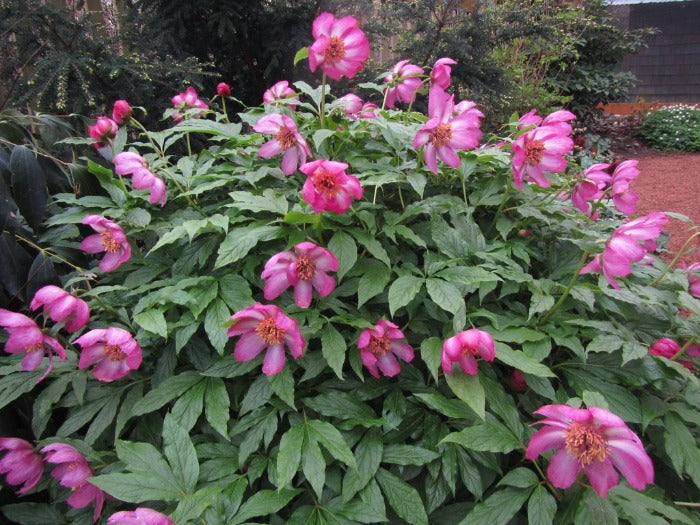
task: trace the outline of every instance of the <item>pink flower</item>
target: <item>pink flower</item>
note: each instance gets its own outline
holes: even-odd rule
[[[413,102],[416,92],[422,82],[420,76],[424,74],[424,70],[420,67],[416,65],[408,63],[408,60],[402,60],[396,64],[388,75],[384,77],[384,81],[387,83],[386,104],[389,108],[395,108],[395,101],[409,103]]]
[[[129,332],[121,328],[111,327],[107,329],[94,329],[84,334],[73,342],[82,348],[79,361],[79,370],[97,363],[91,374],[100,381],[110,382],[128,375],[131,370],[139,369],[142,359],[142,352],[140,346]]]
[[[541,125],[520,135],[512,144],[511,149],[513,155],[512,166],[516,187],[522,192],[523,180],[529,180],[542,187],[549,187],[550,183],[544,172],[563,172],[566,168],[567,162],[564,156],[573,149],[573,141],[568,135],[571,131],[571,125],[566,121],[576,117],[568,111],[561,110],[553,113],[544,119]],[[539,118],[534,114],[528,114],[527,123],[534,123]]]
[[[116,122],[108,117],[103,116],[98,118],[96,124],[88,127],[89,136],[97,142],[94,145],[95,148],[103,147],[109,145],[111,141],[115,138],[118,131],[118,126]]]
[[[176,525],[173,521],[165,515],[161,513],[148,508],[137,508],[132,511],[123,511],[112,514],[108,519],[107,525]]]
[[[6,483],[12,485],[23,485],[15,494],[23,495],[34,487],[39,481],[43,472],[43,464],[41,456],[34,451],[34,447],[28,442],[22,439],[4,437],[0,439],[0,450],[4,450],[8,452],[0,461],[0,473],[6,474]]]
[[[599,163],[591,166],[582,173],[578,175],[578,180],[574,186],[571,195],[571,199],[574,206],[581,211],[589,216],[593,216],[593,210],[590,205],[589,201],[600,199],[603,195],[603,191],[607,184],[611,179],[610,175],[605,171],[609,166],[609,164]]]
[[[88,322],[90,315],[89,307],[86,302],[72,295],[59,287],[52,285],[47,285],[38,290],[34,296],[30,304],[30,310],[36,310],[40,307],[44,306],[44,313],[48,315],[53,321],[58,322],[65,321],[65,330],[71,333],[78,331]]]
[[[406,362],[411,362],[414,357],[414,349],[406,342],[404,334],[395,324],[381,318],[373,328],[369,328],[362,331],[358,340],[358,348],[360,349],[362,362],[373,377],[380,378],[379,370],[384,376],[392,377],[401,372],[397,357]]]
[[[307,156],[311,156],[311,152],[304,138],[298,133],[296,125],[289,116],[277,114],[272,114],[262,117],[253,127],[256,132],[274,135],[273,139],[263,144],[258,153],[261,158],[269,158],[284,152],[281,167],[283,173],[288,176],[295,172],[298,165],[306,162]]]
[[[416,133],[413,143],[415,149],[425,146],[424,153],[426,165],[433,173],[438,174],[437,157],[453,168],[459,167],[461,161],[456,151],[458,149],[474,149],[483,135],[480,129],[480,119],[484,114],[472,107],[458,115],[454,115],[454,102],[453,97],[449,95],[441,88],[436,86],[431,88],[429,94],[429,114],[430,120]]]
[[[687,276],[689,283],[689,293],[695,297],[700,299],[700,262],[690,264],[686,269],[688,270]]]
[[[346,175],[345,170],[349,167],[345,163],[327,160],[317,160],[303,165],[298,169],[308,176],[302,190],[302,196],[312,207],[315,214],[326,210],[341,214],[348,210],[353,198],[361,199],[363,195],[363,189],[358,179],[352,175]]]
[[[649,353],[656,356],[660,356],[669,359],[673,358],[680,350],[681,348],[679,344],[673,340],[668,338],[660,338],[650,345],[649,349]]]
[[[174,108],[181,111],[185,111],[193,109],[200,109],[205,110],[210,109],[208,105],[199,99],[196,90],[190,85],[185,91],[171,98]],[[172,114],[172,118],[177,122],[181,122],[184,117],[178,110]],[[201,111],[198,115],[199,118],[203,117],[205,111]]]
[[[658,212],[634,219],[616,229],[607,243],[602,254],[597,254],[592,261],[581,269],[580,274],[592,272],[602,272],[608,282],[616,289],[620,288],[614,277],[625,277],[631,273],[631,262],[640,262],[647,256],[647,252],[655,250],[657,245],[652,241],[661,234],[661,228],[668,220],[665,214]]]
[[[264,374],[270,376],[278,374],[283,368],[286,361],[284,347],[288,348],[293,357],[297,359],[302,357],[306,342],[300,334],[297,321],[287,316],[276,306],[257,303],[236,313],[232,317],[234,323],[227,331],[228,337],[241,335],[234,349],[234,356],[236,360],[246,362],[253,359],[266,349],[262,370]]]
[[[222,97],[226,97],[230,96],[231,92],[231,88],[230,87],[227,83],[223,82],[222,82],[217,85],[217,94]]]
[[[511,376],[511,383],[514,389],[522,392],[527,390],[528,386],[527,382],[524,376],[520,370],[515,369]]]
[[[487,362],[493,361],[496,353],[495,346],[492,336],[488,333],[484,331],[476,329],[472,329],[462,332],[444,341],[442,349],[442,356],[441,360],[442,368],[445,374],[451,374],[453,363],[458,362],[464,373],[470,375],[476,375],[478,371],[477,366],[477,362],[475,356],[478,355]]]
[[[302,308],[309,308],[312,298],[312,288],[316,289],[321,297],[325,297],[331,293],[335,287],[335,280],[325,272],[338,271],[338,262],[333,253],[310,242],[303,242],[296,245],[293,251],[284,251],[277,254],[268,260],[261,275],[261,279],[267,279],[264,286],[264,296],[266,300],[274,300],[290,286],[294,286],[294,294],[295,304]]]
[[[56,351],[61,361],[66,361],[66,354],[64,349],[57,340],[45,335],[33,320],[22,314],[13,312],[0,308],[0,325],[11,335],[6,342],[4,348],[7,353],[16,354],[26,354],[22,361],[22,371],[33,371],[40,366],[45,356],[48,356],[49,364],[44,374],[37,379],[37,383],[43,380],[51,371],[53,367],[53,353],[52,349]]]
[[[94,475],[93,471],[85,458],[80,452],[70,445],[61,443],[54,443],[43,447],[40,451],[46,455],[45,460],[49,463],[57,464],[50,475],[59,481],[60,485],[71,489],[72,493],[66,503],[75,508],[83,508],[95,501],[95,510],[93,516],[93,521],[97,521],[101,513],[105,497],[105,493],[86,480]]]
[[[99,269],[104,272],[112,271],[122,264],[129,260],[131,253],[131,249],[127,239],[122,228],[112,221],[101,216],[97,215],[87,215],[81,223],[90,225],[97,233],[87,237],[81,242],[80,249],[87,253],[92,253],[107,252],[99,264]]]
[[[293,89],[289,87],[289,83],[287,80],[283,80],[276,83],[270,88],[263,93],[263,102],[270,104],[276,103],[278,101],[293,98],[299,99],[299,97]],[[289,104],[289,106],[292,111],[296,110],[297,106],[293,104]]]
[[[362,109],[363,105],[362,99],[358,96],[349,92],[348,94],[338,98],[337,101],[341,103],[344,109],[347,116],[354,120],[358,117],[357,116]]]
[[[607,410],[595,407],[584,409],[577,409],[567,405],[547,405],[534,412],[547,418],[536,423],[545,425],[533,435],[527,447],[526,458],[533,461],[545,451],[556,449],[556,453],[551,457],[547,472],[549,479],[555,487],[564,489],[570,487],[583,469],[599,496],[605,498],[609,489],[618,483],[617,469],[632,487],[642,491],[648,484],[653,483],[654,475],[653,465],[637,435],[628,428],[622,419]]]
[[[630,190],[630,183],[636,179],[640,172],[637,168],[638,160],[627,160],[617,165],[612,175],[612,196],[614,204],[617,210],[626,215],[632,215],[636,213],[636,207],[639,197]]]
[[[125,100],[121,99],[114,102],[112,114],[112,118],[114,122],[121,126],[125,121],[129,119],[132,113],[132,106]]]
[[[337,19],[330,13],[324,12],[313,21],[312,33],[316,41],[309,47],[309,63],[312,73],[318,67],[333,80],[340,80],[341,76],[351,78],[364,67],[364,63],[369,55],[369,42],[364,33],[358,27],[357,20],[350,16]]]
[[[541,123],[543,119],[536,113],[536,109],[533,108],[527,113],[521,116],[518,121],[518,129],[522,129],[529,126],[537,126]]]
[[[433,66],[431,73],[431,80],[432,86],[436,86],[444,90],[448,88],[451,82],[451,66],[457,64],[456,61],[448,57],[444,57],[437,60]]]
[[[167,200],[166,187],[163,179],[153,174],[149,169],[149,165],[145,158],[133,152],[123,152],[116,155],[113,160],[115,167],[115,172],[120,175],[132,175],[132,184],[135,189],[150,189],[149,203],[153,204],[158,203],[163,207]]]

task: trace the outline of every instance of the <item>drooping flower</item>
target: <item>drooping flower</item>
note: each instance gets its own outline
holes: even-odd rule
[[[324,12],[315,19],[313,23],[312,34],[316,40],[309,48],[309,63],[312,73],[319,67],[331,78],[337,81],[343,76],[351,78],[364,67],[364,63],[369,55],[369,41],[358,25],[357,20],[350,16],[337,19],[330,13]]]
[[[387,90],[385,96],[386,106],[393,109],[396,102],[410,103],[414,100],[415,94],[422,82],[421,75],[424,75],[424,70],[419,66],[412,64],[407,60],[402,60],[393,66],[389,74],[384,77],[384,80],[387,84]]]
[[[159,203],[163,207],[166,202],[167,198],[165,182],[149,170],[149,164],[145,158],[133,152],[123,152],[116,155],[113,160],[115,167],[115,172],[120,175],[132,175],[132,184],[135,189],[145,189],[150,190],[149,202],[152,204]]]
[[[129,332],[121,328],[115,327],[104,329],[95,329],[85,333],[73,342],[81,347],[79,366],[81,370],[96,363],[91,374],[100,381],[110,382],[128,375],[131,371],[139,368],[142,360],[142,354],[141,347]]]
[[[30,310],[36,310],[43,305],[44,311],[53,321],[58,322],[65,321],[65,329],[70,333],[76,332],[80,329],[88,322],[90,315],[90,311],[86,302],[72,295],[66,291],[54,285],[47,285],[38,290],[34,296],[30,304]]]
[[[44,334],[36,323],[25,315],[0,308],[0,325],[11,335],[6,342],[4,348],[7,353],[16,354],[26,354],[21,363],[23,371],[33,371],[40,366],[45,356],[48,356],[49,363],[45,372],[37,379],[37,383],[43,380],[53,369],[53,350],[57,353],[61,362],[66,360],[65,350],[57,340]]]
[[[304,164],[311,152],[304,138],[298,133],[296,125],[288,115],[271,114],[263,117],[252,127],[259,133],[274,135],[274,138],[261,146],[258,153],[261,158],[269,158],[284,152],[281,167],[282,172],[287,176],[295,172],[299,164]]]
[[[170,518],[163,514],[148,508],[141,507],[131,511],[121,511],[113,514],[108,518],[107,525],[176,525]]]
[[[369,328],[362,331],[358,340],[358,346],[360,350],[362,362],[372,376],[379,379],[379,372],[386,376],[391,377],[397,375],[401,369],[397,357],[408,363],[414,359],[414,350],[406,341],[405,336],[398,326],[388,320],[380,319],[373,328]]]
[[[345,163],[327,160],[317,160],[303,165],[298,169],[308,176],[302,190],[302,196],[312,207],[315,214],[326,210],[341,214],[348,210],[354,198],[361,199],[363,195],[363,189],[359,181],[355,176],[346,174],[345,170],[349,167]]]
[[[230,96],[231,92],[230,84],[229,86],[226,82],[222,82],[218,84],[217,85],[217,94],[222,97],[226,97]]]
[[[231,317],[234,323],[227,331],[228,337],[241,336],[234,347],[234,356],[236,360],[246,362],[253,359],[266,349],[262,370],[264,374],[271,376],[280,373],[284,366],[286,359],[284,349],[285,345],[296,360],[303,355],[306,342],[301,335],[296,321],[286,315],[275,305],[264,305],[259,302],[236,313]]]
[[[681,349],[680,345],[675,341],[671,339],[667,338],[660,338],[650,345],[649,349],[649,353],[656,356],[660,356],[669,359],[673,358]]]
[[[448,88],[451,82],[451,66],[457,64],[456,61],[448,57],[443,57],[436,61],[431,71],[431,80],[432,86],[436,86],[444,90]]]
[[[636,206],[639,199],[638,195],[630,190],[631,183],[636,179],[640,172],[637,168],[638,160],[627,160],[618,164],[615,168],[611,178],[613,203],[618,211],[628,216],[632,215],[636,213]]]
[[[526,458],[533,461],[542,453],[555,448],[555,454],[551,457],[547,472],[549,479],[555,487],[564,489],[570,487],[576,480],[582,468],[588,477],[594,489],[600,497],[605,498],[609,489],[617,484],[619,479],[617,471],[621,473],[632,487],[642,491],[648,484],[653,483],[654,475],[653,465],[638,436],[628,428],[624,421],[613,413],[598,407],[589,407],[585,409],[577,409],[567,405],[547,405],[534,412],[547,418],[536,423],[544,425],[531,438],[526,451]]]
[[[656,243],[652,241],[661,234],[661,229],[668,219],[664,213],[655,212],[645,216],[640,217],[618,227],[607,242],[602,254],[597,254],[592,261],[581,269],[580,274],[592,272],[602,272],[607,281],[616,289],[620,288],[614,277],[625,277],[631,273],[631,263],[642,261],[649,251],[656,250]]]
[[[131,253],[131,249],[123,229],[118,225],[110,220],[98,215],[87,215],[82,221],[83,224],[90,225],[97,233],[87,237],[80,243],[80,249],[87,253],[96,253],[105,252],[105,255],[99,264],[99,269],[104,272],[112,271],[122,264],[129,260]]]
[[[365,119],[375,118],[378,115],[374,112],[380,108],[375,104],[370,102],[363,102],[361,98],[355,94],[349,93],[337,99],[337,102],[341,104],[347,117],[352,120],[357,120],[358,118]]]
[[[33,488],[39,481],[43,472],[43,462],[41,456],[34,451],[34,447],[28,442],[19,438],[14,438],[2,437],[0,440],[0,451],[8,451],[0,461],[0,474],[6,474],[6,483],[17,486],[22,485],[20,489],[16,491],[16,495],[23,495]]]
[[[513,155],[512,166],[516,187],[521,191],[525,180],[529,180],[542,187],[550,187],[550,182],[544,172],[563,172],[566,168],[567,162],[564,156],[573,150],[573,141],[568,135],[571,131],[571,125],[567,122],[576,116],[564,109],[551,114],[542,121],[541,125],[520,135],[512,144],[511,149]],[[537,121],[534,114],[527,119],[528,123]]]
[[[278,102],[276,101],[294,98],[298,100],[299,98],[298,94],[289,86],[289,82],[286,80],[281,80],[274,84],[274,85],[264,92],[263,97],[263,102],[271,104]],[[293,111],[298,107],[294,104],[289,104],[289,108]]]
[[[689,264],[686,269],[688,271],[687,276],[689,283],[689,293],[695,297],[700,299],[700,262]]]
[[[578,180],[575,184],[571,194],[571,199],[574,206],[587,215],[593,217],[593,210],[589,203],[590,201],[599,199],[603,196],[605,187],[611,179],[610,175],[605,171],[610,164],[600,163],[591,166],[578,176]]]
[[[338,270],[338,262],[333,253],[310,242],[303,242],[294,246],[294,251],[289,250],[278,253],[268,260],[261,275],[261,279],[267,279],[264,286],[264,296],[266,300],[274,300],[290,286],[294,286],[294,296],[295,304],[302,308],[309,308],[312,298],[312,289],[316,289],[321,297],[325,297],[331,293],[335,287],[335,280],[326,273],[330,271],[334,272]]]
[[[521,392],[526,391],[528,387],[527,381],[521,371],[515,368],[511,376],[511,383],[514,389]]]
[[[416,150],[423,146],[426,165],[433,173],[438,174],[437,157],[453,168],[458,168],[461,162],[456,150],[475,149],[482,136],[479,119],[484,115],[473,106],[460,114],[454,116],[454,99],[439,87],[431,87],[429,94],[429,120],[415,135],[413,145]]]
[[[113,141],[117,134],[118,130],[118,126],[116,122],[108,117],[102,116],[97,119],[96,124],[88,127],[89,136],[95,140],[94,147],[97,148],[108,146],[112,140]]]
[[[171,98],[172,104],[177,111],[173,112],[172,117],[176,122],[180,122],[184,119],[184,115],[179,111],[185,111],[193,109],[200,109],[205,110],[210,109],[208,105],[199,99],[196,90],[191,86],[186,88],[185,92],[180,93]],[[197,116],[200,118],[204,116],[204,111],[200,111]]]
[[[121,126],[129,119],[132,113],[132,106],[125,100],[121,99],[114,102],[112,114],[112,120]]]
[[[476,356],[480,356],[485,361],[490,362],[494,360],[496,352],[495,344],[491,335],[487,332],[476,329],[470,329],[445,340],[443,344],[441,362],[444,373],[448,375],[452,373],[452,367],[453,363],[458,362],[463,372],[469,375],[476,375],[478,371]]]
[[[41,452],[45,455],[45,460],[49,463],[57,464],[50,475],[62,485],[73,491],[66,503],[75,508],[84,508],[92,502],[96,503],[92,521],[97,521],[101,513],[105,497],[105,493],[87,480],[95,474],[86,459],[80,452],[70,445],[62,443],[53,443],[42,448]]]

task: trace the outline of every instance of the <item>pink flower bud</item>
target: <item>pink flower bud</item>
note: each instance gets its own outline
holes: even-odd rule
[[[227,83],[222,82],[217,85],[217,94],[222,97],[226,97],[230,96],[231,92],[231,88],[230,87]]]
[[[113,110],[112,115],[112,119],[119,125],[123,125],[125,121],[129,119],[132,113],[132,108],[126,100],[121,99],[114,102]]]
[[[527,390],[528,386],[527,382],[521,371],[517,369],[513,371],[511,378],[511,383],[513,387],[516,391],[520,391],[522,392]]]
[[[118,131],[118,127],[116,122],[108,117],[103,116],[98,118],[96,124],[88,127],[89,136],[97,142],[93,145],[96,147],[101,147],[108,146],[110,141],[111,141],[115,138]]]

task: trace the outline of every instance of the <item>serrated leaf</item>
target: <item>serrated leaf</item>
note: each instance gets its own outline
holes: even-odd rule
[[[357,259],[357,247],[352,237],[343,231],[337,231],[330,240],[328,244],[328,248],[335,256],[339,263],[339,268],[337,273],[337,277],[339,281],[354,265]]]
[[[167,414],[164,419],[162,437],[163,437],[164,453],[175,475],[184,488],[187,494],[193,493],[195,487],[199,476],[199,464],[196,452],[188,433],[183,427],[179,425],[171,414]]]
[[[477,375],[472,376],[465,374],[459,367],[454,366],[451,374],[446,374],[445,377],[448,384],[453,393],[461,400],[469,406],[481,419],[485,419],[485,393]]]
[[[403,275],[395,280],[389,288],[388,296],[390,313],[393,316],[398,309],[409,304],[416,296],[423,286],[424,279],[411,275]]]
[[[345,441],[341,433],[331,424],[323,421],[315,420],[308,420],[308,433],[310,438],[315,439],[320,442],[331,455],[351,468],[356,469],[356,464],[355,459],[349,447]]]
[[[344,364],[347,345],[342,335],[331,323],[327,323],[324,328],[321,334],[321,339],[322,353],[325,360],[338,377],[339,379],[343,379],[342,369]]]
[[[291,482],[299,467],[301,459],[302,448],[304,447],[305,425],[300,422],[290,428],[281,438],[280,441],[276,464],[277,474],[276,484],[278,488],[282,488]]]
[[[428,525],[428,519],[425,508],[418,491],[407,483],[388,471],[380,468],[377,472],[375,477],[381,488],[389,504],[399,517],[402,518],[412,525]]]

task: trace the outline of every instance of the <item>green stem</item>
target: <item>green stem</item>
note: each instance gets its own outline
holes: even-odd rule
[[[558,501],[561,501],[562,497],[556,489],[551,483],[547,477],[544,472],[536,461],[533,461],[534,466],[549,489]]]
[[[510,185],[506,185],[506,187],[502,199],[491,223],[488,228],[487,233],[491,233],[493,229],[500,214],[503,210],[510,194]]]
[[[185,195],[186,191],[182,186],[176,179],[174,175],[168,169],[164,168],[159,168],[159,170],[167,174],[169,178],[176,186],[181,193],[178,197],[184,196],[191,206],[198,211],[204,215],[205,215],[201,208],[189,195]]]
[[[464,177],[462,177],[461,181],[462,185],[463,197],[464,201],[467,206],[469,205],[467,195],[466,186],[466,182]]]
[[[227,114],[226,104],[225,97],[222,96],[221,98],[222,102],[222,106],[224,117],[225,122],[229,124],[229,120]]]
[[[158,147],[151,138],[149,133],[147,129],[137,120],[133,117],[129,118],[129,122],[133,123],[136,127],[140,129],[146,137],[150,143],[154,151],[158,153],[161,158],[165,157],[165,152]]]
[[[190,135],[188,132],[186,135],[186,139],[188,154],[188,156],[192,156],[192,152],[190,140]]]
[[[670,359],[674,361],[679,359],[685,352],[687,348],[695,342],[696,338],[697,337],[693,336],[686,341],[677,353],[673,356]]]
[[[48,256],[53,258],[71,267],[75,270],[83,274],[85,271],[84,269],[74,264],[52,252],[37,245],[19,234],[15,234],[16,239],[21,241],[42,253],[42,255]]]
[[[326,85],[327,79],[325,71],[322,76],[321,97],[319,106],[320,128],[325,128],[325,107],[326,89]]]
[[[667,266],[661,273],[661,274],[650,283],[650,286],[654,286],[669,272],[678,261],[691,241],[695,238],[700,236],[700,230],[689,237],[683,245],[678,251],[672,260]]]
[[[402,194],[401,188],[402,187],[398,186],[398,191],[399,197],[401,204],[403,210],[405,210],[405,205]]]
[[[570,281],[559,300],[550,308],[540,320],[538,324],[544,324],[558,309],[567,297],[573,287],[577,281],[581,268],[583,267],[589,255],[587,251],[585,251],[582,256],[579,264],[572,277]]]

